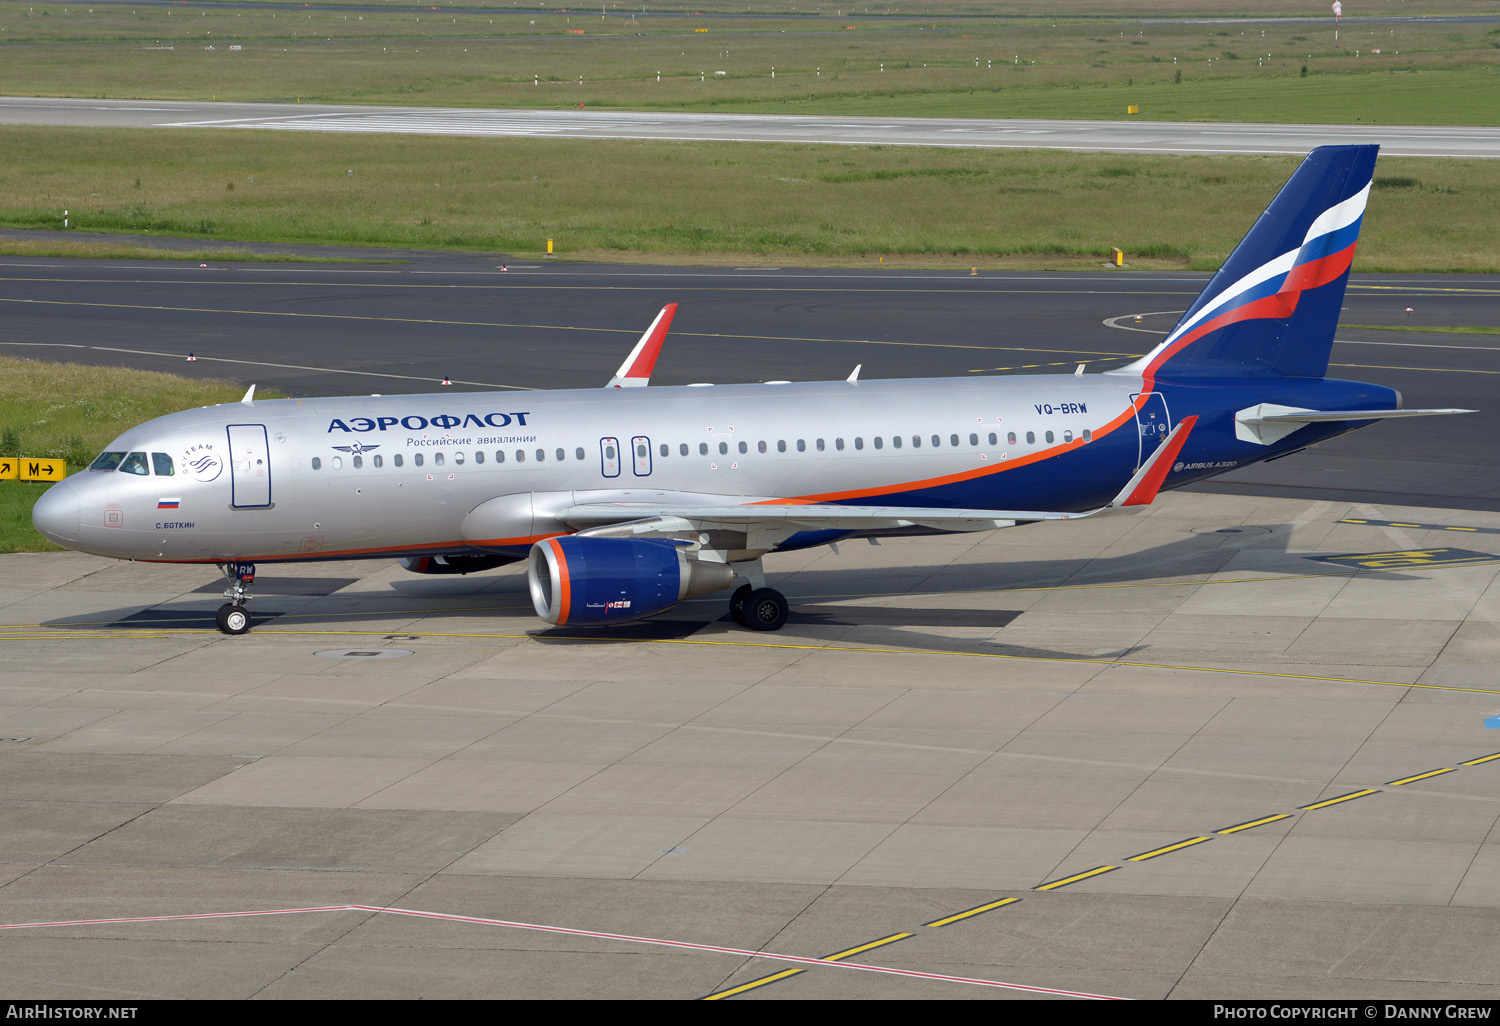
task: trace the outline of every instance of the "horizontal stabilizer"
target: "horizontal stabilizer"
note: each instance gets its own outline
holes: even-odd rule
[[[1242,410],[1235,415],[1236,437],[1242,441],[1265,445],[1273,444],[1307,424],[1319,422],[1353,422],[1397,418],[1473,413],[1478,411],[1462,409],[1408,409],[1323,411],[1265,403]]]
[[[647,386],[677,307],[677,303],[670,303],[661,310],[607,385],[608,388],[641,387]]]

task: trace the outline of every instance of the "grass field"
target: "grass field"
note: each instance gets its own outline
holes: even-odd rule
[[[1291,24],[1146,24],[1142,15],[1308,11],[1322,4],[1191,4],[1168,0],[1070,5],[1007,4],[981,18],[977,4],[940,4],[926,19],[909,12],[810,18],[804,8],[831,15],[838,7],[763,1],[764,16],[695,17],[663,13],[637,19],[572,12],[342,12],[335,6],[303,11],[0,4],[0,94],[521,107],[813,112],[906,115],[1124,118],[1127,105],[1139,105],[1138,118],[1425,124],[1492,124],[1500,107],[1500,27],[1494,22],[1345,24],[1338,33],[1326,15]],[[1377,0],[1367,13],[1467,13],[1486,10],[1480,4]]]
[[[0,455],[65,459],[71,473],[85,468],[108,443],[126,429],[154,417],[194,407],[240,400],[243,387],[227,381],[114,368],[25,360],[0,356]],[[57,549],[34,532],[30,519],[31,507],[47,485],[6,479],[0,482],[0,553]],[[262,398],[283,397],[272,389],[261,393]]]
[[[722,261],[755,257],[806,263],[1096,267],[1119,245],[1133,266],[1216,268],[1295,167],[1297,158],[1081,154],[1046,151],[434,137],[277,133],[273,145],[257,145],[258,132],[12,128],[1,131],[8,159],[0,165],[0,226],[59,229],[64,208],[78,230],[257,241],[465,249],[535,257],[551,238],[563,258]],[[1500,262],[1493,240],[1500,231],[1500,161],[1391,159],[1382,160],[1356,263],[1356,270],[1495,271]]]

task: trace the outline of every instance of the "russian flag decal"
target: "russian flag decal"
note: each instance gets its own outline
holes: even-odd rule
[[[175,509],[179,508],[180,498],[159,498],[157,509]]]

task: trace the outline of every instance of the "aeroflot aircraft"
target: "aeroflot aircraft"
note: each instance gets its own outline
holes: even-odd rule
[[[217,625],[231,635],[250,629],[246,590],[256,563],[394,557],[416,573],[470,573],[525,559],[534,609],[550,625],[607,625],[651,616],[692,595],[728,589],[733,619],[755,630],[776,630],[787,620],[787,599],[764,584],[762,556],[854,537],[984,530],[1130,511],[1151,503],[1157,492],[1290,452],[1384,418],[1469,411],[1403,410],[1396,390],[1324,376],[1376,160],[1377,146],[1329,146],[1309,155],[1166,339],[1134,364],[1106,373],[866,381],[774,382],[732,386],[644,388],[675,306],[663,310],[607,389],[255,401],[213,406],[162,417],[125,432],[85,471],[53,486],[35,505],[33,520],[41,534],[70,548],[123,559],[218,564],[229,585]]]

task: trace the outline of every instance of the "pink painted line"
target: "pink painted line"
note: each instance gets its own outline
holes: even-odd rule
[[[823,959],[697,943],[469,916],[389,907],[348,904],[344,905],[247,911],[6,924],[0,924],[0,930],[54,927],[202,920],[325,912],[356,911],[458,922],[707,952],[893,975],[910,978],[967,984],[1032,993],[1098,1000],[1122,1000],[1115,996],[900,969],[846,961],[831,962]]]

